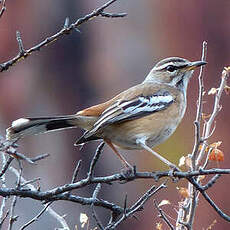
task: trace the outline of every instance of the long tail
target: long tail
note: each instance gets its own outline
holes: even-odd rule
[[[9,127],[6,131],[6,138],[9,140],[15,140],[23,137],[29,135],[33,135],[63,129],[78,127],[85,129],[90,129],[93,125],[95,121],[95,117],[89,117],[74,115],[69,115],[67,116],[51,117],[29,118],[21,118],[12,122],[11,127]]]

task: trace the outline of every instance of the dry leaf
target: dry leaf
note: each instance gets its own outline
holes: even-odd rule
[[[185,162],[186,166],[191,167],[192,167],[192,161],[190,157],[186,156],[185,158]]]
[[[184,166],[191,167],[192,163],[191,158],[188,156],[183,156],[179,159],[179,162],[178,166],[180,167],[186,165]]]
[[[224,67],[224,71],[229,72],[230,72],[230,66],[226,67]]]
[[[199,177],[199,181],[203,181],[201,180],[205,179],[205,175],[200,175]]]
[[[211,230],[217,222],[215,219],[213,222],[206,230]]]
[[[88,216],[84,213],[80,213],[80,218],[81,228],[84,228],[85,225],[88,221]]]
[[[166,205],[171,204],[169,200],[163,200],[159,203],[158,207]]]
[[[212,116],[210,115],[212,114],[208,114],[202,113],[201,117],[202,115],[202,118],[203,122],[204,121]]]
[[[217,93],[218,89],[216,88],[211,88],[208,93],[208,95],[215,95]]]
[[[180,195],[185,198],[189,198],[189,193],[188,189],[183,187],[179,187],[178,190]]]
[[[156,224],[156,229],[158,230],[162,230],[163,228],[162,229],[162,224],[163,223],[159,222],[157,223]]]
[[[209,148],[218,148],[222,143],[222,141],[217,141],[219,142],[215,142],[209,145]]]
[[[224,88],[226,94],[229,95],[230,93],[230,87],[226,85]]]
[[[185,156],[183,156],[179,159],[179,163],[178,166],[180,167],[185,165]]]

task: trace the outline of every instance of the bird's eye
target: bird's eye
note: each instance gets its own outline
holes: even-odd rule
[[[176,67],[172,65],[170,65],[166,67],[166,70],[170,72],[172,72],[176,70]]]

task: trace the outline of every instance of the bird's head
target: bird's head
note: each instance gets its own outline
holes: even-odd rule
[[[195,68],[199,67],[206,64],[208,62],[203,61],[199,61],[191,62],[185,59],[177,57],[171,57],[162,60],[155,65],[148,75],[144,81],[145,82],[149,81],[159,83],[164,83],[171,86],[175,87],[184,91],[185,90],[187,89],[187,85],[189,81],[189,80],[193,73]]]

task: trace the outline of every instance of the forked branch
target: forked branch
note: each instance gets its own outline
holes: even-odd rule
[[[19,31],[16,32],[16,39],[18,43],[19,49],[19,51],[17,55],[11,59],[5,62],[0,64],[0,72],[2,72],[8,70],[11,66],[20,61],[31,55],[33,52],[38,51],[42,48],[49,45],[54,42],[58,40],[64,36],[69,34],[76,30],[77,31],[79,31],[79,26],[99,16],[109,18],[120,18],[125,16],[128,14],[124,13],[112,14],[104,12],[105,8],[106,9],[112,4],[118,0],[111,0],[104,4],[100,7],[95,9],[90,13],[76,20],[76,21],[69,25],[69,21],[68,17],[65,21],[63,28],[56,33],[46,38],[38,44],[28,49],[24,49],[24,48],[21,36]],[[0,13],[0,17],[1,16],[1,12],[3,13],[5,9],[5,1],[3,0],[3,7]]]

